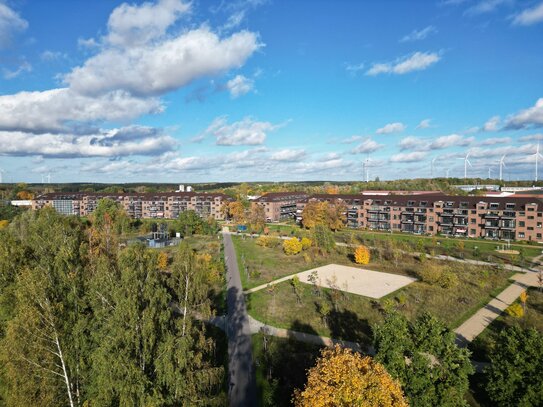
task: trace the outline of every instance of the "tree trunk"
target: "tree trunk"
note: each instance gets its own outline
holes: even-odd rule
[[[57,333],[55,331],[55,342],[58,352],[58,356],[61,362],[61,364],[63,372],[63,376],[66,384],[70,407],[74,407],[74,404],[71,392],[71,387],[69,378],[61,347],[59,341]]]

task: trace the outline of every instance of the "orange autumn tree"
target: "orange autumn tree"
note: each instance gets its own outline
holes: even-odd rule
[[[341,407],[353,406],[408,407],[399,383],[390,376],[383,366],[368,356],[364,356],[337,345],[333,348],[323,350],[315,366],[308,371],[308,380],[303,391],[295,390],[293,400],[295,407]]]
[[[164,271],[167,269],[168,265],[168,256],[166,252],[162,251],[158,254],[157,262],[157,266],[159,270]]]
[[[370,260],[370,253],[369,249],[365,246],[361,245],[355,249],[354,257],[357,264],[368,264]]]

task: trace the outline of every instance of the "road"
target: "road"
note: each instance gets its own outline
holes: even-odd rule
[[[225,260],[227,268],[227,325],[229,368],[228,378],[229,382],[229,401],[231,407],[247,407],[256,406],[256,384],[254,375],[251,342],[251,334],[249,322],[236,255],[230,233],[223,233],[224,249]]]

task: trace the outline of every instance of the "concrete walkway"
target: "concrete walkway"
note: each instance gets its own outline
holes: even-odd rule
[[[233,407],[256,406],[256,383],[254,374],[252,354],[251,331],[244,296],[242,292],[242,287],[236,254],[230,234],[223,233],[225,261],[227,268],[227,311],[226,326],[226,331],[228,339],[228,350],[229,362],[228,369],[229,391],[229,405]]]
[[[498,318],[503,311],[517,300],[521,293],[527,289],[538,285],[538,275],[534,272],[523,274],[517,274],[512,277],[513,283],[498,295],[455,330],[457,337],[456,341],[459,346],[466,346],[485,330],[485,328],[497,318]]]

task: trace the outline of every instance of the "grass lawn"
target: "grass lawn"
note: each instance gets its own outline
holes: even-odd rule
[[[267,248],[256,245],[254,238],[238,236],[232,236],[233,242],[236,250],[238,263],[240,269],[242,284],[245,289],[255,287],[259,285],[267,283],[281,277],[293,274],[330,263],[334,263],[348,265],[353,265],[347,253],[347,248],[345,248],[343,253],[334,253],[325,258],[317,255],[312,249],[304,253],[308,255],[306,260],[303,254],[292,256],[287,256],[282,249],[282,244],[275,248]]]
[[[469,259],[496,262],[498,259],[504,262],[526,266],[519,255],[509,255],[501,254],[496,251],[497,247],[502,246],[505,242],[497,241],[491,241],[480,239],[467,239],[421,236],[403,233],[390,233],[344,229],[336,233],[336,241],[350,242],[353,235],[357,241],[361,241],[370,246],[375,246],[377,242],[382,242],[388,240],[405,246],[405,249],[411,249],[415,251],[424,251],[430,254],[442,254]],[[529,261],[542,253],[543,245],[519,244],[511,244],[511,249],[519,251],[523,253],[525,259]],[[463,250],[458,246],[463,244]]]
[[[426,311],[431,313],[446,323],[451,329],[458,326],[509,284],[508,279],[512,273],[506,271],[459,264],[437,262],[438,266],[451,269],[458,277],[458,287],[446,289],[420,281],[415,282],[379,300],[375,300],[357,295],[326,289],[320,289],[320,296],[312,285],[301,284],[300,303],[289,280],[275,285],[273,289],[265,289],[248,295],[247,302],[249,313],[261,321],[275,326],[347,340],[352,340],[368,345],[371,341],[371,325],[383,320],[383,309],[394,307],[412,319]],[[421,263],[409,256],[405,256],[396,266],[391,261],[377,261],[363,267],[370,269],[414,276]],[[330,309],[326,325],[322,316],[323,304],[326,313],[326,307]]]

